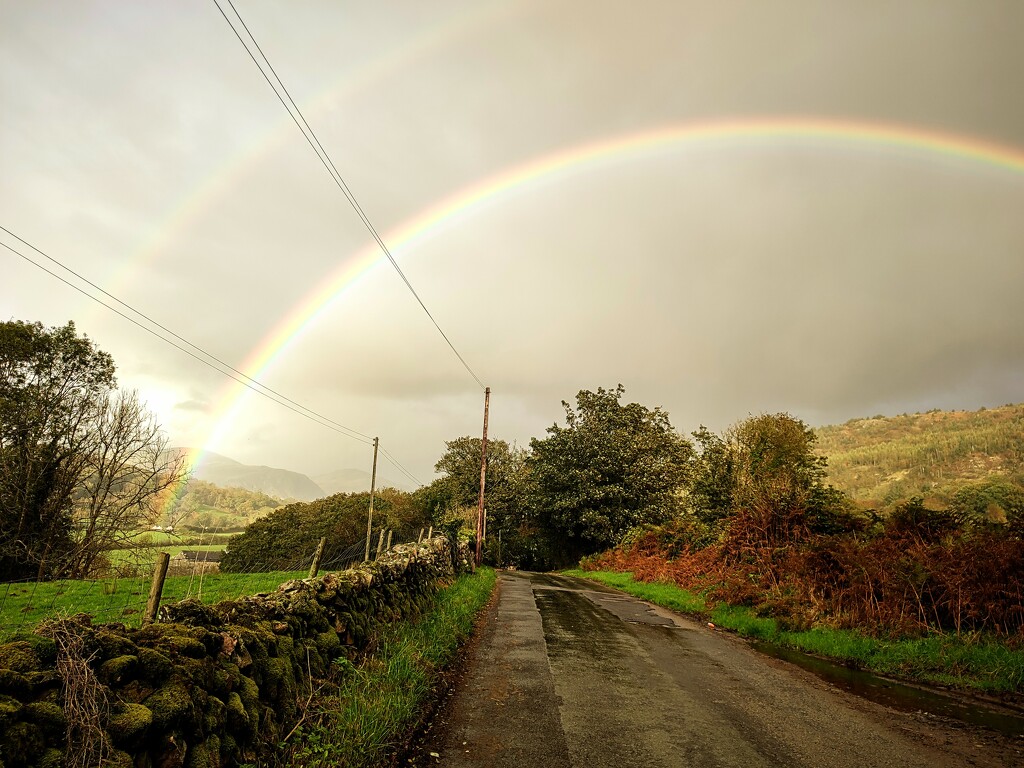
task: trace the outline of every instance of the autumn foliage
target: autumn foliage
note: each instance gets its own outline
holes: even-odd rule
[[[700,504],[711,494],[701,494],[682,517],[668,524],[629,535],[619,547],[583,562],[583,567],[631,571],[636,580],[669,582],[704,594],[708,600],[753,606],[759,614],[776,617],[784,628],[805,629],[815,626],[857,628],[894,636],[929,632],[988,633],[1024,643],[1024,542],[1019,511],[1014,507],[997,522],[967,515],[956,509],[930,510],[917,498],[903,503],[885,517],[855,510],[838,492],[822,484],[823,463],[800,463],[814,440],[792,417],[780,415],[750,419],[724,439],[698,434],[714,464],[705,474],[720,486],[714,509]]]
[[[1024,543],[999,529],[963,536],[950,533],[937,541],[919,530],[894,522],[876,535],[820,535],[776,549],[748,549],[738,556],[730,540],[700,549],[673,552],[671,529],[652,529],[629,545],[588,560],[586,567],[631,571],[637,580],[670,582],[689,589],[705,592],[710,599],[756,606],[762,614],[773,615],[794,628],[806,628],[814,624],[838,627],[858,627],[891,634],[915,634],[930,630],[991,633],[1024,641]]]

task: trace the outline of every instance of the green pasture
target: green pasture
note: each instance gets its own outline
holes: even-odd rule
[[[139,577],[2,584],[0,588],[0,638],[8,637],[20,631],[30,630],[43,619],[59,615],[91,614],[97,623],[122,622],[131,626],[138,626],[147,601],[152,575],[147,573]],[[307,577],[307,571],[291,571],[247,574],[210,573],[168,577],[165,582],[162,600],[163,604],[191,597],[212,603],[245,595],[271,591],[289,579]]]

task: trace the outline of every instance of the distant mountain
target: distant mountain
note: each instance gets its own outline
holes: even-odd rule
[[[1024,403],[974,411],[939,411],[852,420],[840,425],[817,428],[817,451],[828,458],[828,477],[830,482],[861,502],[877,505],[887,505],[916,495],[943,506],[957,489],[967,484],[998,477],[1024,484]]]
[[[329,473],[313,476],[314,481],[329,494],[361,492],[369,491],[371,482],[371,473],[363,470],[346,468]],[[407,484],[401,484],[377,474],[376,488],[392,487],[401,490],[410,490]]]
[[[246,465],[224,456],[210,452],[204,452],[201,460],[195,468],[193,477],[223,487],[259,491],[275,498],[308,501],[328,495],[321,487],[306,475],[288,470],[266,466]],[[184,451],[188,449],[178,448],[171,450]]]

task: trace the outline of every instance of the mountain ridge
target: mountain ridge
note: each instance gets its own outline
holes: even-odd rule
[[[371,472],[352,468],[344,468],[312,477],[304,473],[263,465],[250,465],[211,451],[203,451],[193,470],[192,477],[223,488],[240,488],[251,491],[258,491],[281,500],[310,501],[338,493],[350,493],[370,491]],[[407,491],[404,486],[378,474],[377,488],[392,487]],[[189,456],[193,451],[185,447],[176,447],[167,450]]]

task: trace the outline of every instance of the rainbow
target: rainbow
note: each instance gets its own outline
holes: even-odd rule
[[[971,137],[897,124],[804,117],[721,120],[678,124],[603,139],[552,152],[503,171],[464,188],[405,221],[382,236],[396,258],[411,251],[424,240],[510,195],[535,184],[611,162],[618,163],[652,153],[697,148],[721,148],[740,144],[790,142],[901,150],[974,166],[986,166],[1003,172],[1024,173],[1024,149]],[[369,271],[384,258],[373,242],[353,254],[290,311],[238,368],[257,381]],[[232,381],[224,389],[215,412],[215,424],[203,446],[192,451],[187,460],[192,467],[227,434],[252,391]]]

